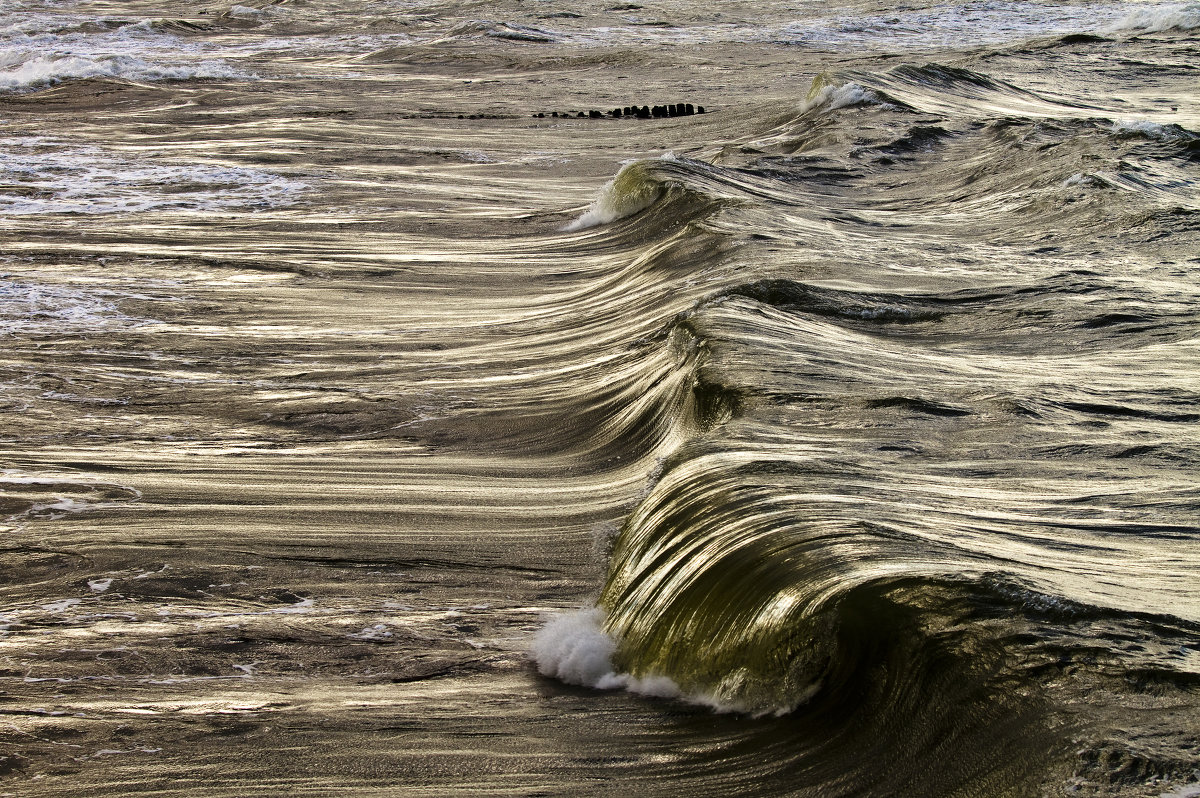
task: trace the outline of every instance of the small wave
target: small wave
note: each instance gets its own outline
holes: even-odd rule
[[[236,18],[252,19],[256,19],[264,15],[266,9],[257,8],[240,5],[234,5],[226,12],[228,16]]]
[[[1066,188],[1112,188],[1113,186],[1111,182],[1096,174],[1075,173],[1063,181],[1062,186]]]
[[[1200,28],[1200,3],[1189,3],[1158,6],[1139,9],[1130,13],[1104,30],[1108,32],[1137,32],[1151,33],[1171,31],[1190,31]]]
[[[581,216],[564,227],[564,231],[571,232],[598,226],[637,214],[656,202],[663,194],[663,185],[654,179],[645,160],[625,165],[612,180],[605,184],[597,198]],[[674,156],[668,154],[663,156],[663,160],[674,160]]]
[[[484,37],[528,43],[552,43],[559,40],[558,34],[539,28],[515,23],[489,20],[469,20],[458,24],[440,36],[426,41],[426,44],[436,44],[460,40]]]
[[[896,105],[884,98],[878,93],[855,82],[845,82],[836,86],[832,77],[824,75],[814,78],[801,112],[807,112],[817,109],[831,111],[846,107],[864,105],[875,105],[889,109],[895,109]]]
[[[1060,117],[1066,110],[1098,108],[1089,96],[1086,101],[1034,91],[978,71],[929,62],[922,64],[901,64],[881,74],[851,73],[851,77],[865,84],[879,94],[886,92],[887,102],[905,109],[947,115],[1042,117]]]
[[[40,88],[74,79],[103,78],[153,82],[174,80],[223,79],[242,78],[244,74],[218,61],[206,61],[190,66],[168,66],[148,62],[135,56],[107,55],[93,57],[72,55],[46,55],[27,53],[15,59],[11,53],[0,59],[6,68],[0,72],[0,91],[13,92]]]
[[[557,37],[551,33],[538,28],[522,25],[506,23],[501,23],[488,30],[487,35],[491,37],[515,41],[537,43],[551,43],[556,41]]]
[[[1179,142],[1195,140],[1200,137],[1176,124],[1161,124],[1145,120],[1122,120],[1113,124],[1111,132],[1119,136],[1134,137],[1140,137],[1165,142]]]

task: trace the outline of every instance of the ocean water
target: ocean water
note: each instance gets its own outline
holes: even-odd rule
[[[158,0],[0,0],[0,796],[457,795],[1200,796],[1200,5],[1156,2],[821,2],[288,0],[236,4]]]

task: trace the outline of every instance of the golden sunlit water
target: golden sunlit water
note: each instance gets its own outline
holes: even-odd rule
[[[284,1],[248,5],[0,0],[0,795],[405,795],[1194,796],[1200,788],[1200,493],[1200,316],[1196,6],[1158,3],[758,4]]]

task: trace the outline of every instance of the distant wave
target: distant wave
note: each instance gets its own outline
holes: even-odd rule
[[[245,74],[219,61],[206,61],[190,66],[170,66],[152,63],[135,56],[119,55],[87,56],[69,55],[47,55],[24,52],[15,54],[10,52],[0,56],[0,90],[9,92],[36,89],[74,79],[101,78],[147,81],[242,78]]]
[[[1190,31],[1200,28],[1200,4],[1196,3],[1156,6],[1136,9],[1104,30],[1108,32],[1164,32],[1173,30],[1182,31]]]

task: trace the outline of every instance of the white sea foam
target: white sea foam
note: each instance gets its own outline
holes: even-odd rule
[[[256,18],[261,17],[264,13],[263,9],[239,5],[232,5],[227,13],[229,16],[237,18]]]
[[[1067,187],[1089,187],[1095,184],[1091,177],[1082,173],[1075,173],[1063,181],[1062,186]]]
[[[1112,132],[1119,135],[1138,136],[1165,142],[1184,141],[1195,138],[1196,136],[1177,125],[1165,125],[1145,120],[1124,120],[1113,123]]]
[[[309,187],[305,183],[259,169],[205,164],[152,163],[93,146],[77,146],[40,138],[0,139],[0,216],[55,213],[100,214],[169,210],[179,212],[251,210],[291,205]]]
[[[1188,31],[1200,28],[1200,3],[1187,3],[1152,6],[1138,9],[1129,13],[1105,29],[1108,32],[1163,32],[1171,30]]]
[[[29,54],[23,59],[0,56],[0,65],[7,67],[0,72],[0,91],[16,91],[47,86],[71,79],[100,78],[124,79],[149,82],[171,80],[230,78],[239,77],[243,74],[220,62],[208,61],[189,66],[170,66],[151,63],[135,56],[115,55],[83,56],[64,54]]]
[[[17,333],[32,334],[86,331],[95,332],[144,326],[155,322],[126,315],[119,310],[116,301],[118,297],[111,292],[21,281],[0,280],[0,335]],[[14,481],[5,474],[0,479],[0,483]],[[54,480],[54,485],[63,480]]]
[[[819,108],[827,110],[833,110],[856,105],[876,105],[888,108],[893,107],[874,92],[856,83],[848,82],[838,86],[830,84],[821,84],[814,80],[814,85],[805,101],[802,110],[807,111]]]
[[[26,494],[28,505],[24,509],[0,519],[5,522],[19,522],[33,518],[53,519],[94,510],[120,507],[141,498],[141,493],[134,488],[108,483],[97,482],[78,474],[29,474],[9,469],[0,470],[0,492],[5,492],[6,486],[42,486],[43,490],[34,491],[32,496]],[[5,330],[4,318],[0,315],[0,336]],[[0,314],[5,312],[3,298],[0,294]]]
[[[48,613],[55,614],[60,614],[71,608],[81,604],[83,600],[75,598],[69,598],[54,602],[40,605],[41,609]]]
[[[1200,798],[1200,784],[1182,785],[1168,793],[1169,792],[1160,793],[1159,798]]]
[[[363,629],[359,632],[347,635],[348,638],[357,640],[368,641],[377,641],[390,640],[393,636],[393,632],[384,624],[380,623]]]
[[[611,661],[618,644],[603,628],[605,613],[601,608],[590,607],[552,617],[535,637],[530,652],[541,674],[571,684],[606,690],[622,689],[632,693],[651,697],[675,699],[706,707],[720,713],[742,713],[756,716],[789,714],[798,706],[810,700],[820,690],[821,682],[815,682],[789,705],[766,709],[752,707],[717,697],[722,689],[736,694],[736,683],[744,674],[731,674],[715,693],[702,692],[685,693],[673,679],[663,675],[639,677],[617,671]]]
[[[212,54],[220,51],[198,42],[185,40],[156,29],[154,21],[141,19],[104,18],[98,27],[95,16],[59,10],[49,13],[43,8],[40,13],[32,11],[10,15],[10,24],[0,28],[0,92],[19,92],[39,89],[68,80],[94,78],[122,79],[143,82],[174,80],[241,78],[248,76]]]
[[[616,672],[611,659],[616,650],[616,643],[601,627],[605,615],[600,608],[588,608],[555,617],[535,637],[531,651],[540,673],[567,683],[606,690],[621,689],[644,695],[669,698],[680,696],[680,690],[674,681],[664,676],[637,677]]]

